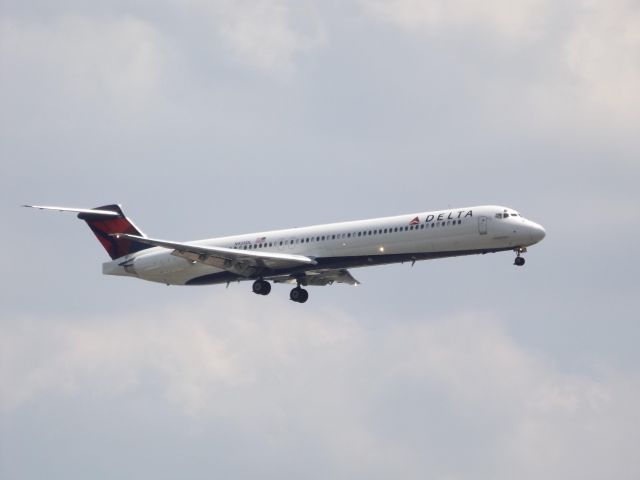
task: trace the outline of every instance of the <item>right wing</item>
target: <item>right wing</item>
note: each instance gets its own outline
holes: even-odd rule
[[[118,238],[124,237],[142,243],[173,250],[172,255],[212,266],[244,276],[249,277],[262,268],[275,269],[283,269],[307,265],[312,266],[318,264],[314,259],[302,255],[286,254],[271,252],[264,252],[240,250],[220,247],[203,246],[156,239],[127,234],[113,234]]]

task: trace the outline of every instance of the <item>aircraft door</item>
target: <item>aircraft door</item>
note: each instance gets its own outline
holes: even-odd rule
[[[483,235],[487,234],[487,217],[485,216],[480,216],[478,219],[478,223],[479,235]]]

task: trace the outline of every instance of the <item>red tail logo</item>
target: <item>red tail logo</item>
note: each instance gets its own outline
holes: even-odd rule
[[[119,216],[105,217],[101,215],[93,215],[89,212],[79,214],[78,217],[86,222],[110,256],[113,259],[145,249],[150,248],[150,246],[125,238],[118,238],[111,236],[113,234],[124,233],[142,236],[142,234],[129,220],[124,214],[119,205],[109,205],[96,208],[96,210],[106,210],[116,212]]]

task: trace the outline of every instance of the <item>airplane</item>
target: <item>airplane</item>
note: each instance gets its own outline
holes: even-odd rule
[[[270,231],[184,242],[169,241],[147,237],[125,214],[119,204],[112,204],[91,209],[30,205],[23,207],[77,213],[78,218],[85,221],[113,260],[103,263],[103,274],[132,277],[168,285],[208,285],[253,280],[252,291],[260,295],[269,295],[272,282],[297,285],[290,291],[290,300],[303,304],[308,298],[307,286],[322,286],[337,283],[356,285],[360,283],[348,272],[350,268],[409,262],[458,256],[509,251],[516,252],[514,264],[520,267],[526,263],[522,254],[545,237],[545,229],[539,224],[527,219],[511,208],[492,205],[439,210],[363,220]]]

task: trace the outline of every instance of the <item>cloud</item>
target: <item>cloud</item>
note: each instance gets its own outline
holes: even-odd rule
[[[297,55],[315,49],[323,43],[323,33],[318,15],[309,2],[296,2],[284,0],[250,0],[234,1],[221,0],[212,2],[195,2],[196,7],[207,17],[215,30],[229,47],[240,63],[267,72],[279,74],[290,74],[294,68],[294,60]]]
[[[569,71],[590,104],[611,113],[620,114],[627,120],[637,119],[640,108],[640,54],[640,8],[637,3],[626,0],[615,0],[611,2],[585,1],[581,2],[574,27],[568,36],[564,48]]]
[[[150,24],[130,16],[104,18],[76,15],[63,15],[47,23],[24,21],[8,17],[0,25],[0,55],[3,71],[8,72],[3,83],[10,91],[5,93],[10,101],[20,103],[15,110],[20,111],[32,109],[42,113],[47,105],[53,105],[58,122],[66,122],[74,107],[89,102],[98,104],[101,110],[110,112],[124,118],[134,115],[159,99],[162,81],[166,66],[167,51],[158,32]]]
[[[550,360],[520,347],[494,318],[472,312],[435,319],[422,318],[369,328],[366,319],[355,319],[331,307],[316,310],[271,299],[249,299],[245,293],[228,292],[200,305],[145,312],[127,312],[107,318],[14,319],[1,323],[2,369],[2,408],[16,417],[30,405],[46,402],[52,397],[107,399],[112,409],[131,397],[150,395],[153,401],[167,404],[176,414],[205,426],[222,418],[232,431],[248,433],[254,441],[271,445],[270,455],[281,456],[313,443],[322,453],[323,468],[340,476],[384,477],[401,470],[408,478],[423,478],[424,472],[434,472],[438,478],[500,478],[554,476],[561,472],[566,478],[596,478],[605,471],[619,478],[634,478],[640,471],[632,462],[637,401],[640,394],[640,381],[611,371],[589,376],[561,372]]]
[[[108,125],[140,126],[154,122],[162,115],[176,116],[176,102],[187,102],[200,87],[198,74],[231,65],[285,79],[295,71],[296,57],[319,47],[324,42],[320,17],[310,3],[280,0],[206,1],[194,0],[190,2],[165,2],[152,12],[142,3],[133,3],[127,12],[84,9],[80,14],[75,6],[62,5],[54,12],[6,15],[0,23],[0,67],[4,73],[1,81],[3,102],[13,115],[5,120],[6,128],[16,129],[17,134],[35,124],[46,134],[52,127],[73,129],[77,124],[86,125],[88,115]],[[222,81],[218,78],[207,78],[205,93],[200,92],[198,106],[202,97],[221,95],[215,85]],[[164,16],[178,13],[188,28],[184,29],[182,22],[164,20]]]
[[[489,32],[499,38],[506,38],[512,40],[529,38],[538,34],[547,4],[547,0],[528,0],[517,2],[511,2],[507,0],[494,0],[479,3],[471,0],[446,1],[442,0],[359,0],[366,12],[377,18],[407,30],[414,31],[424,29],[433,33],[464,28],[473,31]]]
[[[504,105],[501,113],[493,112],[492,117],[502,122],[501,114],[521,114],[525,123],[533,119],[542,129],[565,132],[575,127],[581,132],[605,129],[624,131],[637,122],[640,109],[640,58],[637,53],[640,49],[640,11],[636,1],[622,0],[607,2],[584,0],[553,3],[546,0],[529,0],[522,2],[495,0],[488,2],[425,0],[361,0],[360,4],[365,14],[407,32],[423,32],[446,39],[453,48],[449,55],[475,68],[468,76],[466,88],[488,101],[493,109],[496,104]],[[471,51],[474,57],[463,60]]]

